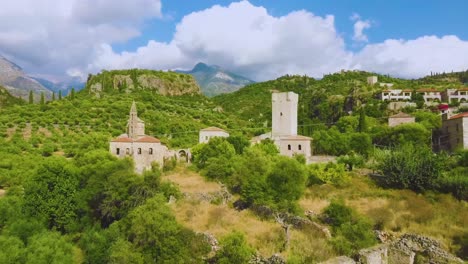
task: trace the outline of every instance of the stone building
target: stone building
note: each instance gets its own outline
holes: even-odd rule
[[[296,154],[302,154],[308,159],[312,156],[311,143],[312,139],[309,137],[297,135],[297,123],[298,95],[293,92],[285,92],[281,93],[272,93],[272,132],[255,137],[250,141],[254,144],[259,143],[260,141],[268,138],[274,141],[280,152],[280,154],[291,157]]]
[[[458,149],[468,149],[468,112],[464,112],[453,116],[449,118],[447,114],[442,114],[442,126],[441,128],[433,139],[435,145],[437,150],[454,151]]]
[[[110,152],[114,155],[120,158],[129,157],[133,158],[135,165],[135,172],[140,173],[151,168],[153,162],[157,162],[161,166],[163,165],[164,159],[169,152],[167,147],[161,144],[160,140],[151,136],[145,135],[145,124],[137,115],[137,111],[135,102],[133,102],[131,108],[127,126],[127,133],[123,134],[118,137],[111,140],[110,145]]]
[[[415,123],[415,117],[405,113],[401,112],[400,113],[393,115],[388,118],[388,126],[391,127],[392,127],[407,123]]]
[[[208,143],[211,138],[216,137],[229,137],[229,133],[224,130],[220,128],[214,127],[207,127],[209,128],[201,129],[199,132],[199,143]]]
[[[367,81],[368,85],[376,85],[374,84],[378,83],[378,77],[376,76],[369,76],[371,77],[367,77]]]

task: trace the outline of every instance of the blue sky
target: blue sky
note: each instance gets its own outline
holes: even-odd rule
[[[464,40],[468,40],[468,30],[466,26],[468,22],[468,0],[453,0],[449,1],[435,0],[330,0],[323,1],[303,0],[286,1],[273,0],[250,0],[252,4],[265,7],[269,13],[275,16],[283,16],[293,11],[304,9],[320,16],[334,15],[337,29],[344,38],[350,49],[356,49],[361,46],[353,42],[353,23],[349,18],[355,13],[359,14],[362,18],[370,20],[372,24],[372,28],[366,31],[370,42],[381,42],[389,38],[400,39],[412,39],[425,35],[434,35],[438,36],[449,35],[456,35]],[[145,44],[152,39],[169,42],[173,35],[177,23],[187,14],[209,8],[214,5],[228,5],[234,1],[195,0],[197,1],[172,0],[170,1],[163,1],[162,10],[166,17],[165,19],[154,19],[146,22],[141,37],[135,38],[125,43],[120,43],[113,45],[116,51],[133,50]]]
[[[249,0],[228,1],[200,0],[16,0],[3,3],[0,12],[0,54],[20,65],[30,74],[56,80],[77,76],[85,79],[89,73],[96,73],[104,69],[143,68],[160,70],[189,69],[201,61],[210,64],[215,64],[257,81],[272,79],[287,74],[305,74],[316,78],[344,69],[355,69],[376,72],[406,78],[418,78],[434,72],[468,70],[468,32],[465,21],[468,10],[468,0],[439,1],[433,0],[328,0],[324,1],[312,0]]]

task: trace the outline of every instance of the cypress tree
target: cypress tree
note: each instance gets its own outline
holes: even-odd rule
[[[365,132],[367,130],[366,117],[364,109],[364,107],[361,107],[360,112],[358,128],[358,132]]]
[[[45,104],[45,99],[44,92],[41,92],[40,104],[43,105]]]
[[[52,101],[55,101],[55,92],[53,92],[52,99]]]
[[[34,96],[32,91],[30,91],[29,94],[29,104],[33,104],[34,102]]]
[[[71,90],[70,97],[72,100],[75,98],[75,90],[73,87]]]
[[[61,100],[62,98],[62,92],[63,91],[59,90],[58,99]]]

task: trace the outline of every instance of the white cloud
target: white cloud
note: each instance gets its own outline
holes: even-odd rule
[[[141,25],[146,19],[162,18],[160,0],[98,0],[41,0],[18,0],[2,4],[0,11],[0,52],[21,65],[25,65],[28,71],[46,74],[64,74],[85,76],[89,72],[95,73],[102,69],[139,68],[161,69],[190,68],[199,61],[219,65],[256,80],[267,80],[286,74],[305,74],[316,77],[343,69],[361,69],[411,78],[419,77],[434,72],[468,69],[468,42],[453,36],[426,36],[411,40],[387,40],[381,43],[365,44],[360,51],[354,52],[347,49],[341,33],[337,32],[332,14],[322,17],[303,10],[276,17],[269,14],[265,8],[253,5],[246,0],[225,6],[216,6],[186,15],[177,25],[172,40],[165,42],[154,40],[132,52],[114,52],[112,44],[126,41],[141,34]],[[354,23],[354,40],[364,42],[368,41],[364,31],[373,23],[362,19],[357,13],[350,18]]]
[[[431,36],[426,36],[411,40],[387,40],[382,43],[368,45],[354,56],[353,63],[353,67],[365,70],[391,74],[391,75],[409,78],[415,78],[430,74],[431,71],[436,72],[441,72],[460,71],[468,69],[468,41],[464,41],[455,36],[445,36],[441,37]]]
[[[351,54],[345,50],[344,41],[337,33],[335,29],[333,16],[320,17],[305,11],[297,11],[281,17],[274,17],[268,14],[265,8],[254,6],[246,0],[223,7],[217,5],[205,10],[189,14],[177,25],[173,40],[169,43],[160,43],[152,41],[135,52],[117,54],[111,51],[109,47],[101,55],[88,69],[94,71],[104,66],[123,67],[147,67],[159,69],[180,67],[187,68],[192,67],[195,62],[202,61],[232,69],[251,78],[258,80],[264,80],[274,78],[287,73],[296,74],[306,74],[320,78],[325,73],[338,71],[345,65],[350,64]]]
[[[368,20],[362,20],[359,14],[355,13],[349,18],[354,22],[354,31],[353,40],[359,42],[368,42],[368,38],[366,34],[364,34],[364,30],[367,29],[371,28],[371,22]]]
[[[3,2],[0,11],[0,53],[25,67],[28,72],[39,73],[62,74],[70,68],[78,68],[88,64],[102,44],[107,44],[126,41],[141,34],[139,28],[145,19],[161,17],[161,0],[120,0],[116,1],[106,0],[93,1],[89,0],[16,0]]]

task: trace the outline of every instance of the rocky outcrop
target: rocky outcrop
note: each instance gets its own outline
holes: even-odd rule
[[[279,254],[275,254],[268,258],[266,258],[258,254],[257,254],[252,257],[252,259],[247,263],[252,264],[286,264],[286,262]]]
[[[414,234],[405,234],[394,241],[378,245],[374,247],[363,249],[358,252],[357,259],[356,261],[344,256],[329,260],[322,263],[331,264],[350,264],[354,263],[367,264],[412,264],[416,262],[421,263],[439,264],[460,263],[464,263],[462,260],[449,253],[442,248],[439,242],[430,238]]]
[[[199,94],[201,93],[200,88],[193,77],[189,75],[172,72],[167,72],[157,71],[132,69],[134,70],[127,70],[105,71],[97,75],[91,76],[90,77],[86,86],[89,93],[99,98],[104,92],[117,92],[130,93],[137,90],[149,90],[165,96],[173,96]]]

